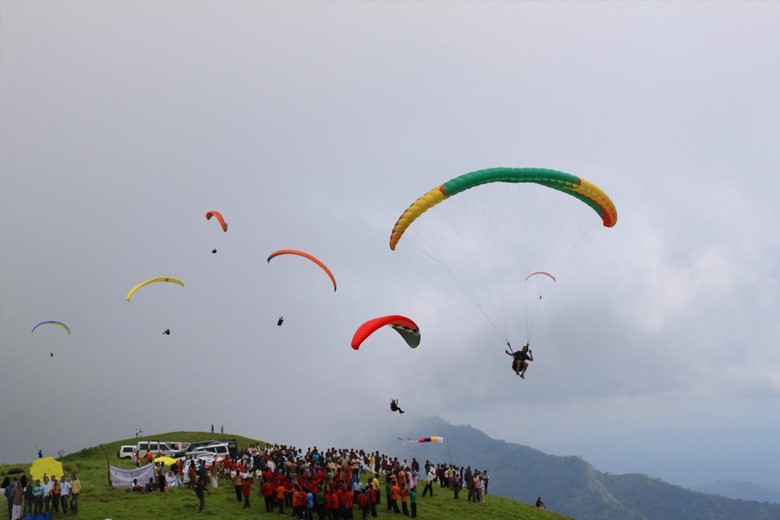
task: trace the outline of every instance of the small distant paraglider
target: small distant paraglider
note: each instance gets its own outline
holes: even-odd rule
[[[217,249],[216,248],[211,251],[212,254],[216,254],[217,253]]]
[[[284,317],[282,316],[278,317],[277,326],[281,326],[282,325],[284,321]]]
[[[174,283],[184,287],[184,283],[180,280],[170,277],[156,277],[144,281],[139,283],[129,290],[126,296],[126,301],[130,302],[133,295],[141,288],[153,283],[163,282]]]
[[[391,399],[390,404],[390,410],[393,412],[397,412],[400,414],[406,413],[399,407],[398,403],[398,399],[397,398],[395,399]]]
[[[218,211],[211,210],[206,213],[206,219],[209,220],[213,217],[218,221],[223,231],[223,232],[227,232],[228,228],[228,224],[224,219],[221,213]]]
[[[167,329],[161,334],[166,335],[170,335],[171,333],[170,329]]]

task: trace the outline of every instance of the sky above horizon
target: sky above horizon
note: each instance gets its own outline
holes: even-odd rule
[[[385,410],[388,397],[399,397],[408,411],[476,427],[489,435],[558,455],[581,455],[603,472],[646,474],[688,487],[723,479],[751,481],[779,491],[780,423],[779,233],[771,230],[780,213],[775,194],[780,186],[780,5],[775,3],[447,2],[1,2],[0,7],[0,347],[0,461],[21,462],[43,452],[71,451],[135,434],[225,427],[226,431],[273,442],[370,447],[372,433],[392,431],[400,417]],[[615,228],[604,228],[593,211],[569,197],[578,224],[551,238],[535,235],[564,209],[550,208],[527,184],[472,191],[450,198],[418,219],[393,253],[387,245],[394,222],[418,196],[461,173],[497,166],[553,168],[583,177],[608,192],[620,215]],[[529,260],[544,240],[547,258],[559,277],[531,338],[535,358],[523,382],[510,371],[503,341],[526,342],[514,290],[521,294]],[[420,347],[411,350],[392,329],[379,330],[356,352],[348,346],[356,327],[386,313],[414,318],[423,332]],[[299,259],[265,257],[281,248],[305,249],[329,264],[339,284],[335,294],[323,272]],[[127,303],[125,294],[136,282],[156,276],[174,276],[185,283],[144,287]],[[226,234],[204,216],[207,210],[220,210],[230,225]],[[505,337],[495,331],[501,313],[518,328]],[[45,319],[66,322],[72,334],[53,327],[31,328]],[[570,247],[560,256],[558,239]]]

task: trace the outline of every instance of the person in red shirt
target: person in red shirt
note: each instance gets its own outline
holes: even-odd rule
[[[352,520],[353,518],[354,501],[353,500],[353,492],[346,491],[341,494],[341,499],[340,499],[342,514],[342,518],[348,520]]]
[[[365,492],[362,492],[357,494],[357,504],[361,511],[362,515],[362,520],[366,520],[368,516],[369,510],[368,499]]]
[[[331,519],[336,520],[339,518],[339,499],[337,494],[335,490],[331,489],[329,493],[326,498],[327,508],[328,514]]]
[[[244,500],[244,504],[243,508],[250,508],[250,499],[252,484],[252,482],[249,477],[245,477],[241,485],[241,490]]]
[[[268,513],[273,512],[275,504],[274,503],[274,489],[272,483],[267,480],[261,485],[261,491],[264,498],[266,511]]]
[[[376,507],[378,502],[379,492],[372,481],[369,483],[368,494],[369,508],[372,518],[377,517],[377,511]]]

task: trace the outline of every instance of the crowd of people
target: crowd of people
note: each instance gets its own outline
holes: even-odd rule
[[[180,461],[167,471],[161,464],[156,467],[157,482],[138,486],[139,491],[157,490],[164,491],[167,485],[185,485],[197,495],[199,512],[203,510],[209,489],[218,487],[221,482],[228,482],[235,492],[236,502],[251,509],[253,496],[257,498],[265,512],[307,520],[352,520],[358,516],[363,520],[378,517],[381,511],[416,518],[418,505],[418,479],[425,483],[422,496],[432,495],[435,485],[452,493],[453,499],[458,499],[462,488],[467,488],[467,501],[479,502],[484,501],[489,481],[488,472],[442,463],[438,465],[426,460],[422,467],[415,457],[410,462],[362,450],[332,448],[322,451],[315,447],[304,450],[284,445],[268,445],[263,448],[254,444],[234,458],[227,458],[218,462],[201,460]]]
[[[47,474],[43,476],[43,481],[37,478],[34,482],[23,474],[20,479],[7,477],[3,480],[2,485],[8,506],[8,520],[20,520],[27,515],[35,515],[47,512],[55,513],[62,512],[63,515],[78,513],[78,504],[81,491],[81,483],[74,472],[70,477],[64,476],[59,480],[54,476],[50,479]]]
[[[322,451],[315,447],[304,450],[284,445],[251,446],[235,456],[222,459],[180,461],[168,467],[160,463],[155,464],[155,476],[142,484],[134,480],[128,492],[164,492],[169,487],[185,486],[193,490],[198,499],[198,510],[203,511],[207,495],[221,483],[230,485],[235,492],[236,502],[247,508],[252,508],[253,495],[260,503],[260,509],[266,512],[306,520],[347,520],[375,518],[382,512],[417,518],[418,499],[447,491],[455,500],[460,499],[463,488],[468,502],[483,502],[488,491],[489,476],[487,471],[426,460],[421,466],[415,457],[409,462],[375,452],[351,449],[330,449]],[[9,510],[9,520],[23,519],[24,515],[46,512],[78,513],[78,499],[81,492],[81,484],[75,474],[60,480],[46,476],[33,484],[24,476],[3,482]],[[152,460],[151,453],[145,453],[136,460]],[[418,479],[424,487],[418,496]],[[540,498],[535,506],[544,508]]]

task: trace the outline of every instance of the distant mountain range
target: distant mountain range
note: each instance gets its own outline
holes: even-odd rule
[[[537,496],[541,496],[549,509],[581,520],[780,520],[780,505],[716,496],[710,488],[697,492],[640,474],[617,475],[598,471],[582,458],[574,456],[553,456],[529,447],[490,438],[482,432],[470,426],[455,426],[437,417],[407,417],[401,430],[382,439],[377,447],[383,452],[410,461],[414,457],[423,465],[427,458],[434,463],[450,463],[488,471],[490,477],[488,493],[504,496],[527,503],[534,503]],[[446,437],[445,444],[404,444],[395,437],[421,438],[434,435]]]
[[[694,487],[692,490],[699,492],[719,495],[728,498],[752,501],[780,503],[780,492],[769,489],[750,482],[727,480],[718,481]]]

